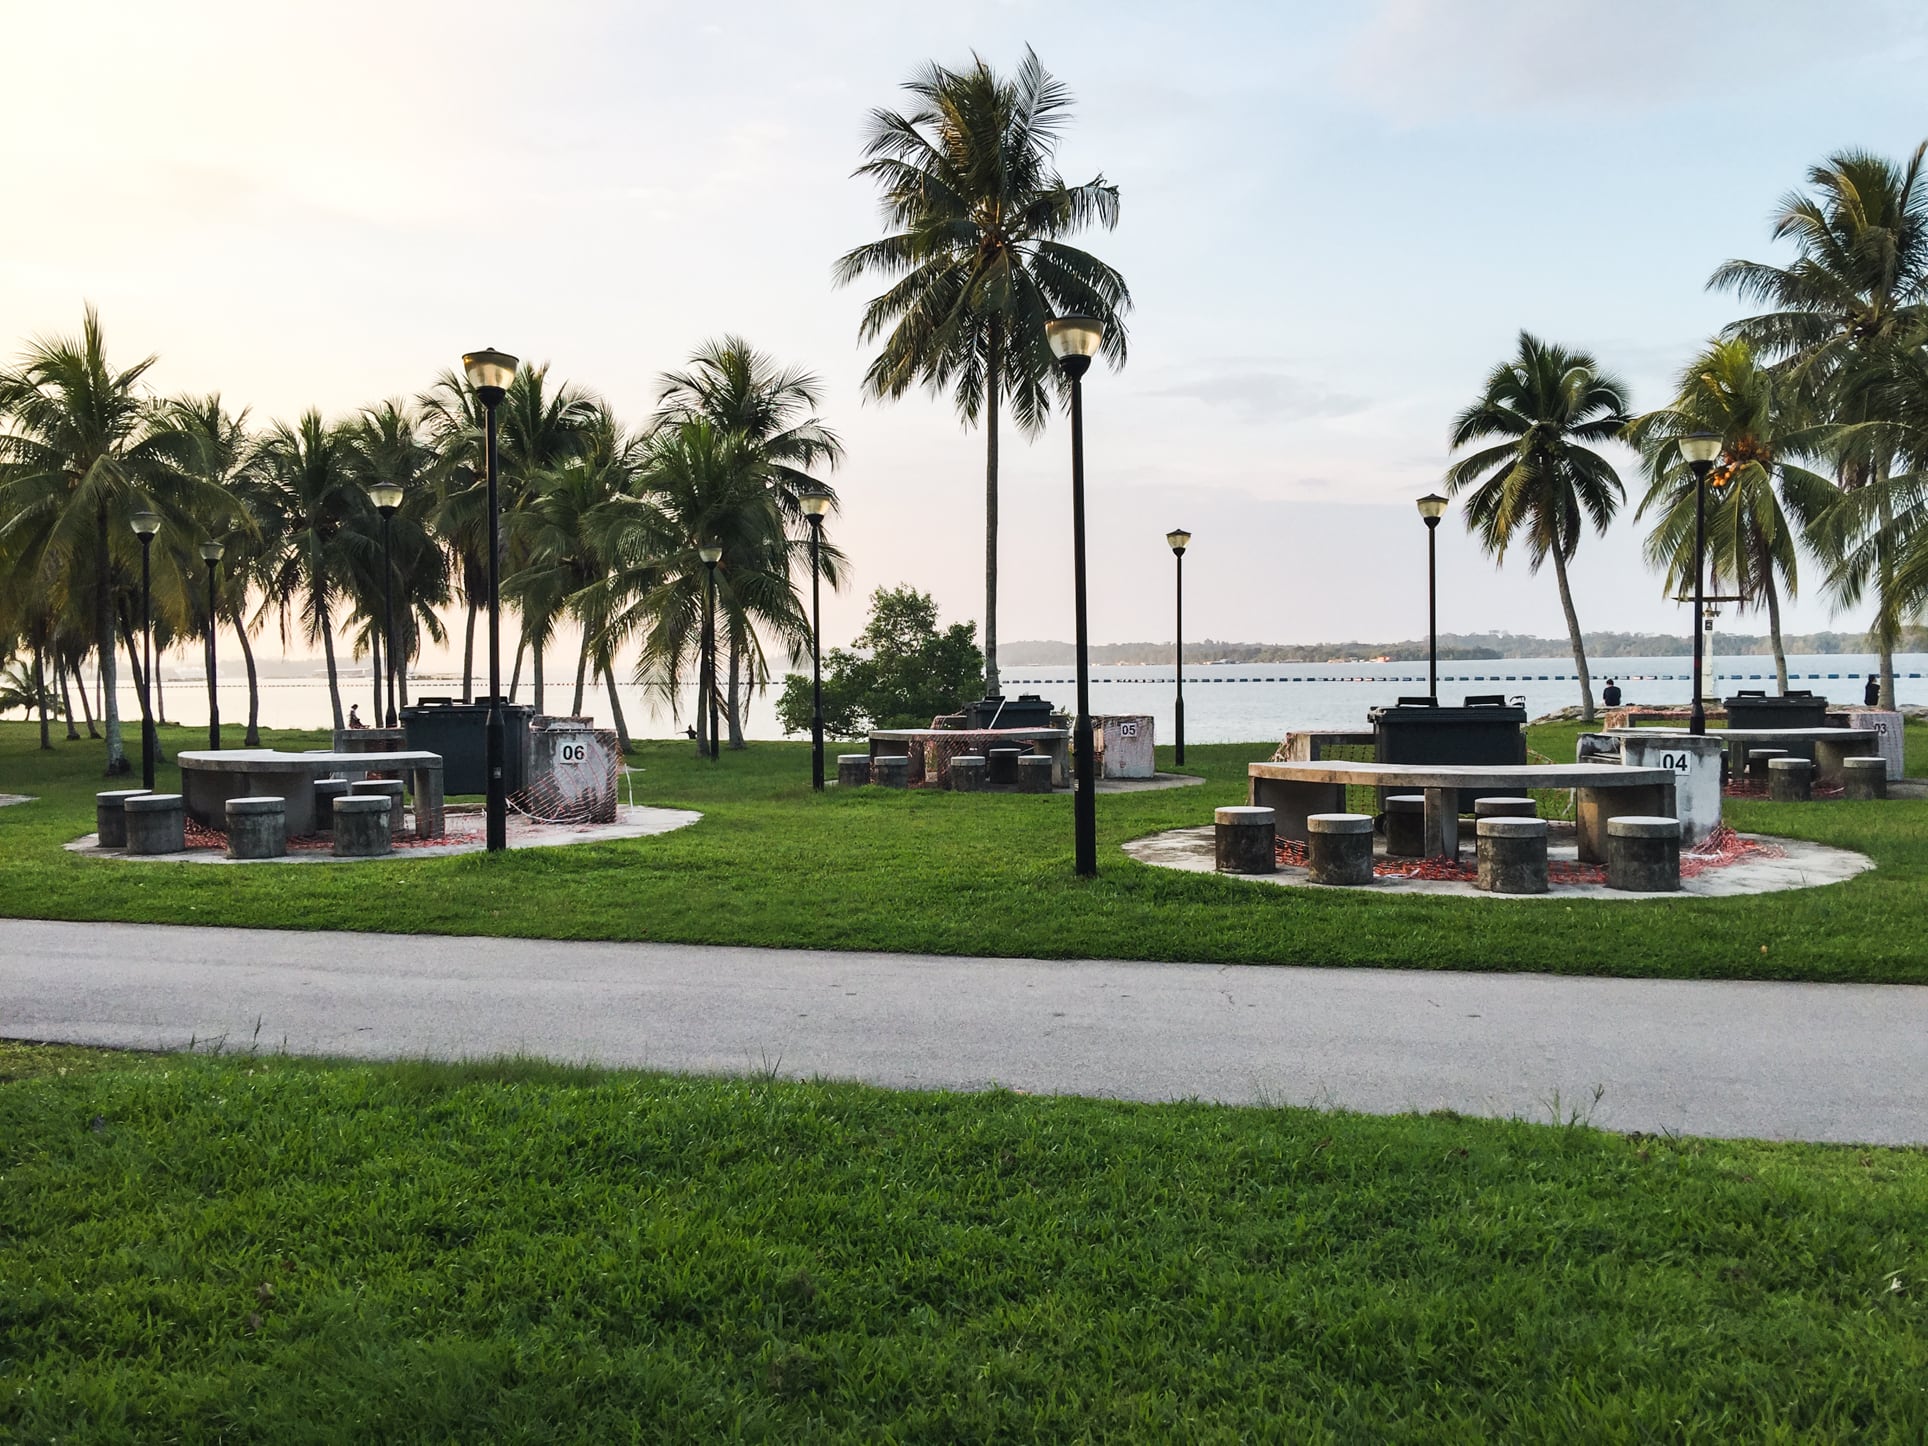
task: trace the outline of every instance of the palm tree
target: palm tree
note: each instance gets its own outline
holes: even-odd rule
[[[1483,548],[1501,563],[1516,534],[1523,536],[1531,572],[1552,558],[1581,688],[1583,720],[1592,721],[1595,710],[1581,629],[1573,603],[1567,569],[1589,521],[1603,534],[1624,499],[1624,489],[1614,469],[1591,445],[1613,440],[1627,421],[1626,389],[1589,354],[1543,342],[1522,330],[1516,357],[1493,368],[1477,401],[1457,415],[1449,442],[1453,451],[1494,438],[1501,439],[1451,464],[1444,479],[1449,496],[1472,488],[1466,509],[1468,531],[1478,531]]]
[[[865,377],[867,390],[880,399],[897,399],[917,383],[938,396],[948,391],[966,426],[982,420],[986,429],[985,653],[987,694],[998,692],[997,639],[999,417],[1007,401],[1022,431],[1041,430],[1050,411],[1049,386],[1056,376],[1043,325],[1054,314],[1083,313],[1105,322],[1104,355],[1115,369],[1126,360],[1129,290],[1119,272],[1063,240],[1091,224],[1113,229],[1119,216],[1119,190],[1100,177],[1069,187],[1051,165],[1072,98],[1028,49],[1014,77],[1001,79],[981,58],[962,71],[929,64],[904,85],[916,103],[907,113],[875,110],[859,174],[877,181],[889,235],[845,253],[833,271],[840,286],[874,274],[892,283],[865,308],[861,339],[885,338]]]
[[[1846,492],[1826,517],[1816,540],[1831,564],[1829,587],[1845,606],[1859,605],[1871,579],[1886,579],[1885,605],[1900,620],[1928,611],[1928,330],[1904,336],[1893,359],[1878,370],[1870,369],[1852,390],[1848,411],[1878,419],[1842,425],[1833,436],[1837,457],[1846,471],[1866,470],[1875,456],[1886,459],[1896,469],[1881,484]]]
[[[140,384],[157,358],[150,356],[123,370],[109,365],[98,313],[88,306],[79,337],[37,339],[14,369],[0,375],[0,410],[9,427],[0,438],[0,512],[6,527],[35,529],[43,539],[49,582],[58,589],[63,606],[91,611],[91,639],[101,673],[107,775],[129,771],[116,694],[116,586],[127,578],[126,561],[133,549],[127,521],[167,470],[168,438]]]
[[[1862,407],[1885,393],[1883,378],[1905,354],[1901,338],[1919,331],[1928,315],[1928,178],[1922,173],[1927,141],[1900,164],[1860,150],[1838,153],[1808,171],[1811,194],[1795,192],[1785,197],[1774,220],[1773,238],[1794,243],[1797,259],[1787,267],[1736,259],[1723,263],[1710,277],[1709,288],[1728,288],[1770,310],[1731,325],[1728,334],[1744,338],[1806,390],[1820,414],[1846,426],[1883,420]],[[1865,520],[1863,538],[1835,540],[1840,558],[1854,557],[1863,571],[1847,588],[1857,596],[1871,583],[1877,600],[1873,634],[1880,657],[1882,707],[1893,708],[1893,652],[1902,617],[1894,586],[1894,498],[1887,487],[1893,459],[1879,444],[1883,435],[1877,428],[1844,454],[1837,478],[1844,491],[1872,488],[1872,501],[1851,511]]]
[[[1681,373],[1672,405],[1629,423],[1626,438],[1641,451],[1650,486],[1635,516],[1657,513],[1646,549],[1649,561],[1664,568],[1670,595],[1692,587],[1695,565],[1696,483],[1679,454],[1679,438],[1700,431],[1720,436],[1723,453],[1705,483],[1713,506],[1707,556],[1717,593],[1725,581],[1747,605],[1766,607],[1780,691],[1789,686],[1780,615],[1780,596],[1794,597],[1798,589],[1798,537],[1815,529],[1836,495],[1826,479],[1794,463],[1797,457],[1819,454],[1826,433],[1807,419],[1796,388],[1759,365],[1746,341],[1717,339]]]
[[[753,448],[757,467],[791,539],[806,542],[810,532],[799,498],[807,491],[820,491],[836,502],[834,491],[812,472],[832,471],[844,457],[841,441],[814,414],[821,395],[821,383],[811,372],[782,367],[738,336],[705,343],[692,357],[689,370],[664,374],[657,414],[652,425],[659,428],[702,418],[720,431],[739,437]],[[727,721],[731,748],[742,748],[742,649],[733,631],[728,645]],[[834,567],[825,567],[824,574],[835,588],[842,578]]]
[[[360,515],[364,524],[343,534],[342,542],[350,574],[358,634],[357,649],[370,655],[376,691],[381,694],[385,677],[382,661],[390,642],[384,637],[384,573],[393,567],[387,581],[395,608],[396,656],[393,661],[400,706],[408,706],[408,665],[418,653],[423,636],[440,643],[447,634],[437,610],[450,600],[449,553],[432,529],[439,500],[432,479],[437,457],[421,436],[418,419],[405,402],[392,398],[365,410],[344,428],[348,473],[366,501],[369,488],[381,481],[402,487],[402,503],[384,528],[372,507]],[[386,713],[386,697],[377,699],[376,717]]]

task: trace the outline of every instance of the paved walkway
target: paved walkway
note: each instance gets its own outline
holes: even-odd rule
[[[1442,1109],[1543,1121],[1579,1109],[1605,1128],[1724,1136],[1928,1144],[1928,987],[1645,981],[1492,974],[983,959],[674,946],[260,931],[0,920],[0,1036],[169,1049],[225,1036],[228,1046],[361,1057],[533,1055],[674,1070],[844,1077],[901,1087],[1008,1088],[1153,1100],[1194,1097],[1233,1102],[1328,1105],[1378,1112]]]

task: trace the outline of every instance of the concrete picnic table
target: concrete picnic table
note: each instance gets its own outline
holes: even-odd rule
[[[1036,751],[1047,753],[1053,758],[1053,788],[1063,788],[1069,785],[1069,730],[1026,728],[983,730],[918,728],[874,730],[868,734],[870,756],[907,756],[910,761],[910,784],[920,784],[926,776],[926,744],[933,742],[967,743],[980,752],[991,747],[1034,746]],[[948,771],[948,759],[941,761],[940,772]]]
[[[1753,747],[1786,749],[1791,755],[1807,758],[1815,764],[1815,781],[1831,784],[1840,783],[1844,757],[1877,755],[1880,751],[1880,735],[1873,729],[1842,727],[1768,728],[1709,728],[1705,736],[1718,739],[1727,747],[1729,778],[1741,778],[1747,775],[1747,751]],[[1643,737],[1690,736],[1689,729],[1618,727],[1606,730],[1609,736],[1620,737],[1636,734]]]
[[[1457,856],[1459,828],[1459,789],[1521,792],[1534,788],[1575,789],[1578,858],[1595,863],[1605,859],[1607,819],[1621,815],[1676,816],[1675,773],[1670,769],[1599,764],[1493,765],[1393,764],[1340,760],[1319,762],[1255,762],[1248,766],[1250,803],[1274,808],[1280,838],[1306,840],[1308,815],[1347,811],[1345,792],[1348,785],[1413,789],[1424,793],[1425,852],[1429,856]]]
[[[414,796],[415,834],[418,838],[440,837],[445,831],[443,756],[425,751],[343,752],[291,752],[267,749],[185,751],[178,754],[185,805],[190,816],[208,827],[225,828],[226,800],[237,797],[278,796],[286,801],[286,831],[291,838],[315,833],[317,822],[314,783],[325,777],[365,778],[371,771],[409,774],[410,790]]]

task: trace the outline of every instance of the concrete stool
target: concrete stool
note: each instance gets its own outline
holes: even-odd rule
[[[987,761],[982,755],[966,755],[954,756],[949,763],[948,774],[951,790],[959,792],[971,792],[982,791],[986,781]]]
[[[286,800],[279,796],[254,796],[228,799],[226,803],[226,820],[228,837],[227,854],[230,859],[265,859],[285,856],[287,852],[286,817]]]
[[[871,761],[869,754],[846,754],[837,756],[837,781],[840,786],[846,787],[867,785],[870,781]]]
[[[1475,800],[1474,811],[1476,819],[1497,818],[1511,818],[1532,819],[1537,818],[1537,802],[1529,797],[1483,797]]]
[[[1384,802],[1384,826],[1387,854],[1392,857],[1415,858],[1424,855],[1424,795],[1389,795]]]
[[[879,755],[871,760],[870,773],[872,783],[881,787],[902,789],[909,787],[910,761],[908,755]]]
[[[1852,801],[1868,801],[1885,799],[1887,795],[1887,771],[1886,760],[1878,756],[1849,757],[1842,760],[1842,776],[1845,799]]]
[[[1015,786],[1018,782],[1017,772],[1018,760],[1026,751],[1015,747],[994,747],[986,750],[987,764],[987,782],[992,786]]]
[[[1330,885],[1368,885],[1373,881],[1372,820],[1370,815],[1339,813],[1309,815],[1307,819],[1309,876],[1312,883]]]
[[[1783,757],[1770,760],[1767,767],[1770,800],[1785,802],[1810,801],[1812,794],[1812,778],[1814,765],[1808,761],[1797,757]]]
[[[391,837],[400,837],[404,830],[404,785],[400,779],[371,779],[350,781],[348,796],[382,796],[390,801],[391,812],[390,823]]]
[[[1054,760],[1047,754],[1024,754],[1017,759],[1018,792],[1022,793],[1048,794],[1053,791]]]
[[[1477,869],[1476,888],[1490,892],[1505,894],[1545,894],[1548,890],[1547,822],[1541,819],[1508,815],[1479,818],[1476,824]]]
[[[1607,882],[1611,889],[1636,892],[1672,892],[1680,889],[1680,825],[1678,819],[1652,816],[1625,816],[1608,819]]]
[[[131,855],[146,855],[180,853],[185,849],[184,829],[185,813],[183,796],[176,794],[147,793],[126,799],[123,805],[127,852]]]
[[[379,857],[392,853],[389,800],[381,795],[344,795],[334,799],[333,853],[336,857],[349,858]]]
[[[1746,774],[1750,779],[1763,782],[1768,780],[1768,769],[1772,760],[1790,756],[1788,750],[1770,748],[1748,749]]]
[[[345,778],[322,778],[314,782],[316,831],[321,834],[331,832],[333,828],[333,806],[340,799],[348,795],[349,783]]]
[[[123,807],[127,799],[146,795],[149,791],[145,789],[128,789],[96,793],[96,806],[98,845],[103,848],[127,848],[126,824]]]
[[[1257,806],[1230,806],[1215,809],[1215,868],[1220,872],[1256,874],[1276,872],[1276,814],[1274,808]]]

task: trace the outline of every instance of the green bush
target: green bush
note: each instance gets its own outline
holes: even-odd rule
[[[926,727],[934,716],[951,712],[978,693],[985,664],[975,638],[975,623],[961,622],[940,630],[934,598],[905,585],[872,593],[870,619],[851,650],[835,649],[823,660],[823,707],[826,733],[836,737],[858,737],[873,728]],[[789,674],[776,707],[785,733],[808,733],[811,720],[811,679],[805,674]]]

